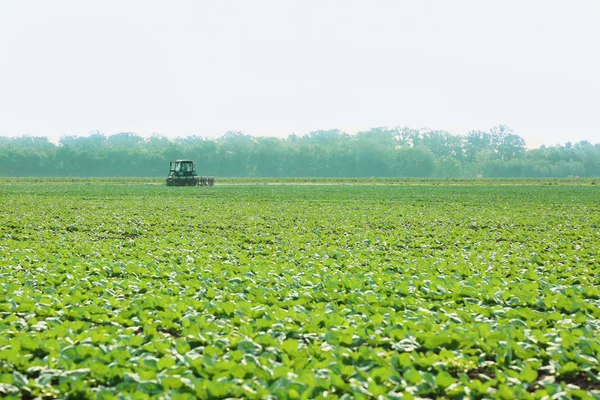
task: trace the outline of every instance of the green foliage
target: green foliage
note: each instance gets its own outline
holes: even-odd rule
[[[170,160],[185,158],[193,159],[200,174],[227,177],[447,177],[455,178],[496,177],[600,177],[600,144],[593,145],[587,141],[571,144],[527,150],[523,139],[506,126],[500,125],[486,132],[472,131],[465,136],[453,135],[445,131],[421,129],[417,130],[404,127],[388,128],[380,127],[350,135],[338,130],[314,131],[302,136],[290,135],[286,138],[255,137],[236,131],[228,132],[219,138],[211,139],[193,136],[171,140],[157,135],[145,139],[133,133],[120,133],[106,137],[98,132],[86,137],[65,136],[56,145],[41,137],[0,138],[0,176],[125,177],[158,177],[167,175]]]
[[[416,185],[233,185],[199,189],[117,184],[100,180],[92,184],[60,182],[49,184],[0,182],[0,398],[170,398],[174,399],[251,398],[598,398],[600,391],[600,265],[598,261],[600,188],[594,185],[441,185],[418,181]]]

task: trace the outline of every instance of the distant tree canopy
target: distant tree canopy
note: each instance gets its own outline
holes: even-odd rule
[[[487,131],[471,131],[466,136],[455,135],[439,130],[420,130],[403,127],[389,128],[383,127],[375,128],[352,135],[338,130],[317,130],[302,136],[290,135],[286,138],[256,137],[232,130],[216,140],[193,136],[173,140],[157,135],[147,138],[131,133],[122,133],[106,136],[98,132],[86,137],[64,136],[57,145],[42,137],[0,137],[0,176],[107,176],[165,176],[168,171],[168,161],[185,158],[195,160],[199,174],[226,177],[503,177],[541,177],[600,176],[600,144],[592,144],[587,141],[527,150],[523,139],[506,126],[500,125]]]

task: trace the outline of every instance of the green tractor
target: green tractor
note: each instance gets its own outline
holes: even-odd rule
[[[170,162],[170,171],[166,181],[166,186],[214,186],[214,177],[200,177],[196,174],[195,163],[190,160],[177,160]]]

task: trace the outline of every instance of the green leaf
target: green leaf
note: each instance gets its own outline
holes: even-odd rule
[[[159,359],[157,366],[158,370],[161,371],[167,368],[173,367],[176,363],[176,361],[173,357],[169,356],[164,356]]]
[[[559,371],[561,375],[566,375],[574,373],[578,371],[579,369],[578,365],[576,363],[572,362],[567,362],[566,364],[561,367],[560,371]]]
[[[295,339],[287,339],[282,342],[282,343],[281,347],[284,352],[291,356],[295,356],[298,352],[299,345],[299,341]]]
[[[538,375],[537,371],[532,368],[528,363],[523,369],[520,374],[520,380],[527,383],[531,383],[535,381],[537,379]]]
[[[165,391],[177,390],[183,386],[183,383],[179,377],[173,376],[166,376],[160,378],[160,382]]]
[[[262,347],[259,345],[251,341],[247,340],[244,340],[239,343],[238,342],[237,348],[238,350],[244,353],[257,354],[261,351]]]
[[[435,381],[436,385],[441,386],[439,387],[445,388],[449,386],[455,382],[455,379],[448,373],[444,371],[442,371],[435,376]]]
[[[498,398],[505,400],[512,400],[515,398],[515,394],[513,392],[508,386],[504,384],[500,384],[498,390],[497,394]]]
[[[18,371],[13,371],[13,383],[16,387],[21,388],[26,386],[30,383],[27,377]]]
[[[410,383],[414,385],[418,384],[424,380],[417,370],[413,369],[408,369],[410,370],[405,371],[403,375],[404,379]]]

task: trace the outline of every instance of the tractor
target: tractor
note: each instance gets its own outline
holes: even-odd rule
[[[214,177],[200,177],[196,174],[194,161],[188,160],[177,160],[170,162],[170,171],[166,181],[166,186],[214,186]]]

